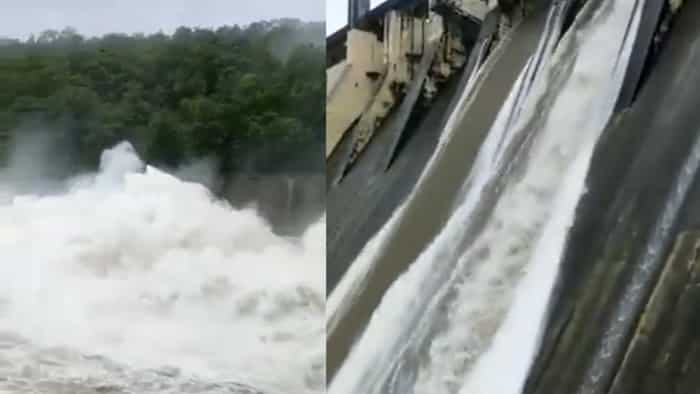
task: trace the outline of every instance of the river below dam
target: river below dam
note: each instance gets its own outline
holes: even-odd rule
[[[298,237],[281,237],[252,209],[238,210],[214,197],[202,184],[183,181],[142,162],[127,142],[103,152],[99,171],[51,184],[50,192],[26,192],[26,183],[41,184],[42,179],[17,179],[18,168],[0,169],[0,393],[86,394],[91,393],[320,393],[326,391],[324,374],[325,218],[321,218]]]

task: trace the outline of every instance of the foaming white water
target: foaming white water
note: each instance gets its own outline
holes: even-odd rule
[[[545,227],[536,247],[525,277],[518,285],[508,316],[496,336],[490,349],[480,360],[460,393],[465,394],[485,392],[508,394],[521,394],[531,364],[540,342],[550,296],[556,279],[561,258],[569,229],[573,222],[577,204],[585,189],[585,179],[590,163],[595,143],[611,114],[621,87],[633,45],[636,37],[644,2],[636,6],[632,3],[623,4],[619,3],[603,5],[587,26],[573,27],[576,37],[566,37],[564,46],[570,40],[579,40],[578,59],[573,72],[552,109],[560,114],[551,118],[546,127],[553,133],[563,127],[574,127],[580,132],[587,132],[596,137],[588,140],[578,153],[569,171],[564,175],[563,186],[556,197],[553,207],[554,214]],[[593,110],[584,116],[571,107],[572,100],[578,100]],[[594,61],[602,55],[611,59],[608,64]],[[505,367],[509,372],[506,378],[494,371]],[[589,87],[587,94],[582,94],[578,88],[583,83]],[[629,35],[625,36],[625,28],[630,23]],[[570,124],[563,123],[561,119],[570,119]],[[618,52],[617,63],[613,60]]]
[[[194,377],[209,382],[239,382],[272,393],[322,393],[324,380],[325,217],[309,229],[300,240],[278,237],[253,210],[236,210],[212,197],[206,188],[198,184],[185,182],[142,163],[128,144],[122,144],[104,153],[99,173],[72,179],[66,193],[46,196],[16,195],[0,206],[0,332],[15,336],[39,348],[61,347],[82,354],[96,354],[135,370],[166,367],[176,367],[183,378]],[[28,367],[34,379],[49,379],[55,370],[20,354],[15,358],[26,365],[5,365],[0,355],[0,375],[20,378]]]
[[[574,33],[563,41],[552,58],[543,62],[539,82],[523,103],[520,117],[510,131],[495,124],[481,150],[467,184],[461,204],[443,230],[404,275],[399,278],[385,295],[365,331],[331,385],[331,393],[500,393],[513,394],[519,391],[538,340],[537,332],[542,320],[568,227],[580,196],[593,147],[611,114],[627,64],[636,24],[631,35],[625,37],[625,28],[635,15],[634,3],[621,4],[608,1],[601,6],[589,23],[574,27]],[[519,286],[531,286],[534,281],[540,285],[533,303],[523,296],[517,299],[517,313],[509,313]],[[522,346],[501,346],[516,338]],[[522,303],[534,314],[523,316]],[[531,338],[522,338],[521,332],[533,332]],[[513,111],[507,102],[501,112]]]

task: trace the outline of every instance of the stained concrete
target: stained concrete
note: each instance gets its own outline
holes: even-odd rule
[[[682,10],[654,67],[636,102],[609,125],[595,151],[587,181],[588,191],[579,205],[574,226],[570,233],[561,272],[539,356],[532,368],[525,394],[588,393],[639,393],[626,383],[613,387],[616,376],[643,381],[646,371],[654,368],[655,359],[647,359],[643,366],[635,365],[636,374],[628,375],[631,364],[623,362],[638,328],[639,319],[646,309],[672,247],[680,232],[698,224],[700,186],[696,184],[691,190],[677,222],[663,233],[664,241],[647,275],[648,279],[632,299],[623,299],[623,290],[638,271],[653,230],[666,204],[674,182],[700,129],[700,113],[697,109],[700,93],[696,87],[700,82],[700,29],[695,17],[700,11],[700,3],[694,2]],[[688,333],[687,327],[696,323],[687,315],[671,315],[680,320],[677,325],[667,327],[664,336],[674,336],[675,331]],[[697,331],[681,346],[674,345],[674,357],[693,357]],[[648,393],[686,393],[690,391],[672,391],[673,378],[668,374],[665,379],[658,380],[657,392],[645,387]],[[633,310],[634,319],[621,319],[615,312],[623,302]],[[605,328],[613,326],[621,334],[609,338]]]

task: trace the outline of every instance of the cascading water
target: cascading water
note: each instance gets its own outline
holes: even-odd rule
[[[289,217],[293,211],[295,195],[295,183],[296,183],[294,178],[290,177],[286,179],[287,189],[286,194],[287,192],[286,210],[285,214]]]
[[[483,146],[457,201],[458,205],[447,224],[405,274],[398,278],[385,295],[365,330],[331,383],[330,392],[334,394],[371,393],[484,393],[515,394],[520,392],[539,338],[539,331],[568,230],[584,187],[583,183],[595,144],[612,114],[625,74],[643,2],[590,1],[552,54],[562,16],[559,9],[553,8],[538,52],[544,56],[534,56],[512,90]],[[536,81],[528,88],[524,75],[535,75]]]
[[[0,202],[0,391],[15,393],[285,393],[319,393],[324,391],[325,218],[316,223],[299,239],[279,238],[253,210],[236,210],[212,197],[205,187],[181,180],[142,163],[129,144],[123,143],[104,153],[99,173],[78,177],[65,184],[63,192],[46,195],[18,195],[5,183],[5,199]]]

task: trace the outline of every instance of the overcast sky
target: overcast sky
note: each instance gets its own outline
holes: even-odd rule
[[[309,21],[323,21],[325,12],[325,0],[0,0],[0,37],[27,38],[30,34],[49,29],[59,30],[67,26],[75,27],[81,34],[91,36],[114,32],[132,33],[136,32],[151,33],[161,30],[169,34],[178,26],[218,27],[223,25],[246,24],[256,21],[287,17],[291,17]]]
[[[326,17],[327,35],[329,35],[341,28],[347,24],[347,18],[348,0],[326,0]],[[372,9],[386,0],[370,0]]]

